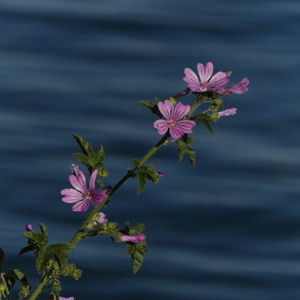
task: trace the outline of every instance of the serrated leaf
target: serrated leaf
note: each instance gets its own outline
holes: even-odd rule
[[[139,103],[149,108],[152,108],[156,105],[152,103],[153,102],[147,101],[140,101],[137,103]]]
[[[42,245],[45,245],[45,241],[44,236],[42,233],[38,232],[30,231],[32,232],[24,232],[22,235],[22,236],[32,240],[34,243]]]
[[[134,274],[138,272],[142,265],[144,260],[144,255],[146,251],[147,253],[147,247],[145,242],[143,243],[136,243],[132,244],[128,243],[126,247],[126,250],[128,254],[132,257],[132,266]]]
[[[141,223],[142,224],[139,224],[133,228],[130,228],[129,233],[129,235],[135,235],[139,234],[145,229],[145,225]]]
[[[88,155],[92,153],[94,153],[93,149],[89,142],[88,142],[81,137],[77,135],[73,135],[73,136],[77,142],[83,153],[83,154]]]
[[[43,245],[46,245],[48,242],[48,230],[46,226],[42,223],[39,223],[39,224],[41,231],[41,232],[43,236]]]
[[[36,268],[39,273],[43,270],[44,264],[44,259],[46,251],[46,249],[47,248],[43,247],[37,252],[36,264]]]
[[[138,180],[137,191],[137,195],[138,195],[144,191],[146,187],[146,178],[145,174],[141,173],[138,172],[136,176],[137,182]]]
[[[213,133],[213,130],[210,124],[211,118],[211,116],[210,115],[205,113],[200,113],[202,114],[198,114],[192,117],[192,118],[190,119],[195,121],[197,125],[201,122],[205,127],[206,128],[207,128],[209,132]]]
[[[186,140],[182,139],[180,139],[176,140],[176,143],[179,154],[179,161],[180,163],[183,159],[185,155],[187,155],[189,159],[192,166],[194,167],[195,165],[196,156],[195,151],[191,146],[192,142],[193,144],[193,139],[189,137]]]
[[[19,253],[19,255],[20,255],[27,252],[34,251],[35,250],[35,246],[34,245],[30,245],[28,246],[27,246],[21,249]]]
[[[130,163],[131,163],[136,167],[138,167],[140,163],[140,160],[136,159],[132,159],[128,161],[130,161]]]

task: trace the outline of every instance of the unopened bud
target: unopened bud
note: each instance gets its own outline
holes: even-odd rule
[[[107,168],[100,168],[98,171],[98,175],[102,177],[108,177],[109,176],[109,172]]]

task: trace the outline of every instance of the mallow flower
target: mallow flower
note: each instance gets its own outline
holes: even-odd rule
[[[177,103],[176,106],[169,100],[165,100],[163,104],[163,102],[158,102],[158,108],[161,113],[167,120],[159,120],[155,121],[153,126],[157,129],[159,134],[162,135],[166,133],[169,129],[171,135],[174,139],[178,139],[182,137],[186,133],[192,133],[192,127],[196,126],[195,121],[189,120],[181,120],[186,116],[190,110],[190,105],[184,105],[180,102]]]
[[[236,114],[237,108],[232,108],[228,109],[221,111],[218,112],[218,118],[225,116],[229,116],[234,115]]]
[[[232,72],[222,72],[220,71],[213,75],[213,62],[208,62],[205,67],[202,63],[197,63],[197,67],[199,78],[191,69],[187,68],[184,69],[185,77],[183,77],[183,80],[188,83],[188,86],[192,91],[200,93],[211,91],[222,94],[222,93],[226,93],[230,94],[231,93],[242,94],[248,91],[247,85],[249,84],[249,79],[245,78],[240,82],[234,85],[224,87],[224,85],[228,83],[230,79],[229,78]]]
[[[66,298],[60,296],[59,299],[60,300],[74,300],[74,297],[70,297]]]
[[[60,194],[63,195],[62,201],[68,203],[75,203],[72,208],[73,211],[85,212],[89,208],[90,204],[97,206],[101,204],[103,200],[107,199],[107,189],[101,190],[95,190],[95,183],[98,171],[99,170],[94,170],[90,177],[89,184],[89,188],[87,188],[86,183],[86,178],[82,171],[78,169],[74,174],[69,176],[69,180],[73,188],[63,189]]]
[[[119,236],[120,240],[124,242],[129,242],[140,243],[144,242],[145,238],[145,235],[143,234],[140,234],[136,235],[130,235],[132,236],[127,235],[123,235]]]

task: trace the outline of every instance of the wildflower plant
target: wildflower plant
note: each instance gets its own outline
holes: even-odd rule
[[[236,108],[225,109],[222,98],[232,93],[241,94],[246,93],[249,82],[247,78],[233,85],[227,85],[230,80],[231,72],[218,72],[213,75],[213,63],[209,62],[205,66],[201,63],[197,64],[198,77],[194,71],[188,68],[184,70],[185,75],[183,79],[188,85],[184,90],[163,101],[156,98],[152,101],[140,101],[140,103],[149,109],[156,117],[153,126],[162,137],[141,159],[134,158],[130,160],[131,166],[115,185],[107,185],[104,181],[109,174],[108,170],[105,166],[105,152],[102,144],[96,152],[91,144],[82,137],[73,135],[81,151],[74,154],[86,171],[82,171],[77,164],[72,164],[69,179],[71,187],[66,188],[61,191],[62,201],[68,204],[72,204],[71,208],[73,212],[83,214],[85,219],[69,241],[48,245],[48,229],[43,223],[39,223],[39,230],[30,224],[25,225],[23,237],[27,239],[27,245],[21,249],[19,254],[30,252],[36,257],[36,269],[41,278],[37,286],[32,287],[24,273],[17,269],[6,271],[2,270],[4,251],[0,248],[0,299],[11,299],[11,290],[16,282],[20,281],[19,299],[36,300],[40,294],[48,291],[48,300],[74,299],[73,295],[67,298],[61,295],[61,277],[70,276],[78,281],[83,271],[73,263],[69,261],[69,252],[75,250],[76,244],[85,239],[97,236],[107,236],[114,242],[126,243],[126,250],[132,261],[132,268],[134,273],[138,272],[144,261],[144,255],[147,251],[147,240],[144,231],[144,224],[133,226],[127,221],[122,228],[114,222],[112,216],[107,217],[103,211],[110,203],[113,196],[126,181],[131,179],[137,181],[137,194],[141,194],[145,189],[148,182],[156,183],[165,175],[150,164],[145,164],[160,148],[169,145],[176,145],[180,162],[186,156],[194,168],[196,160],[196,154],[193,148],[193,139],[190,135],[200,123],[210,132],[213,132],[213,126],[222,117],[236,114]],[[188,95],[192,95],[193,101],[185,100]],[[86,175],[87,171],[90,175],[88,182]],[[185,101],[177,101],[183,96]]]

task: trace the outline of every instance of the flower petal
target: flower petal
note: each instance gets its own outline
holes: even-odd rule
[[[178,120],[182,119],[185,115],[187,115],[190,110],[190,105],[184,105],[180,102],[179,101],[176,105],[176,106],[173,113],[173,118],[174,120]]]
[[[187,68],[186,69],[185,67],[184,72],[186,76],[184,77],[183,78],[184,81],[191,84],[191,83],[197,86],[201,85],[200,84],[199,80],[196,74],[191,69]]]
[[[236,114],[237,108],[232,108],[218,112],[218,118],[225,116],[229,116],[234,115]]]
[[[174,127],[170,127],[170,133],[171,135],[175,140],[180,138],[184,135],[184,131],[183,131],[180,129]]]
[[[74,203],[79,201],[83,199],[83,198],[82,194],[78,191],[74,189],[70,188],[69,189],[65,189],[61,191],[61,195],[63,195],[66,197],[62,198],[63,203],[64,202],[69,203]]]
[[[89,181],[89,188],[91,189],[95,189],[95,182],[98,172],[98,170],[94,170],[91,175]]]
[[[84,212],[88,209],[90,205],[89,201],[84,200],[82,201],[77,202],[74,206],[73,204],[72,210],[75,211]]]
[[[212,62],[208,62],[204,68],[204,65],[200,63],[197,64],[197,67],[201,83],[205,83],[209,80],[213,73],[213,64]]]
[[[247,86],[249,83],[249,82],[248,78],[244,78],[243,80],[236,84],[228,87],[227,90],[229,92],[237,94],[242,94],[247,92],[248,90]]]
[[[73,175],[71,175],[69,176],[69,180],[72,186],[77,190],[81,192],[85,192],[86,190],[86,182],[85,175],[79,169],[77,176]]]
[[[164,103],[160,102],[158,103],[158,107],[163,116],[168,120],[171,118],[172,118],[174,107],[174,106],[170,100],[165,100]]]
[[[223,72],[220,71],[213,76],[209,82],[209,86],[218,87],[216,86],[221,86],[225,84],[230,80],[227,73]]]
[[[103,201],[104,200],[107,198],[107,194],[105,193],[109,190],[108,189],[104,189],[106,190],[95,191],[93,196],[91,200],[93,205],[96,206],[100,205]]]
[[[178,122],[177,123],[177,129],[178,129],[184,132],[185,133],[192,133],[192,127],[196,126],[196,122],[192,120],[183,120]]]
[[[121,241],[129,242],[140,243],[144,242],[145,238],[145,235],[143,234],[139,234],[137,235],[133,235],[131,236],[127,235],[123,235],[119,237]]]
[[[165,134],[167,132],[168,128],[168,122],[164,120],[158,120],[154,122],[153,126],[157,129],[158,129],[158,133],[161,135]]]

